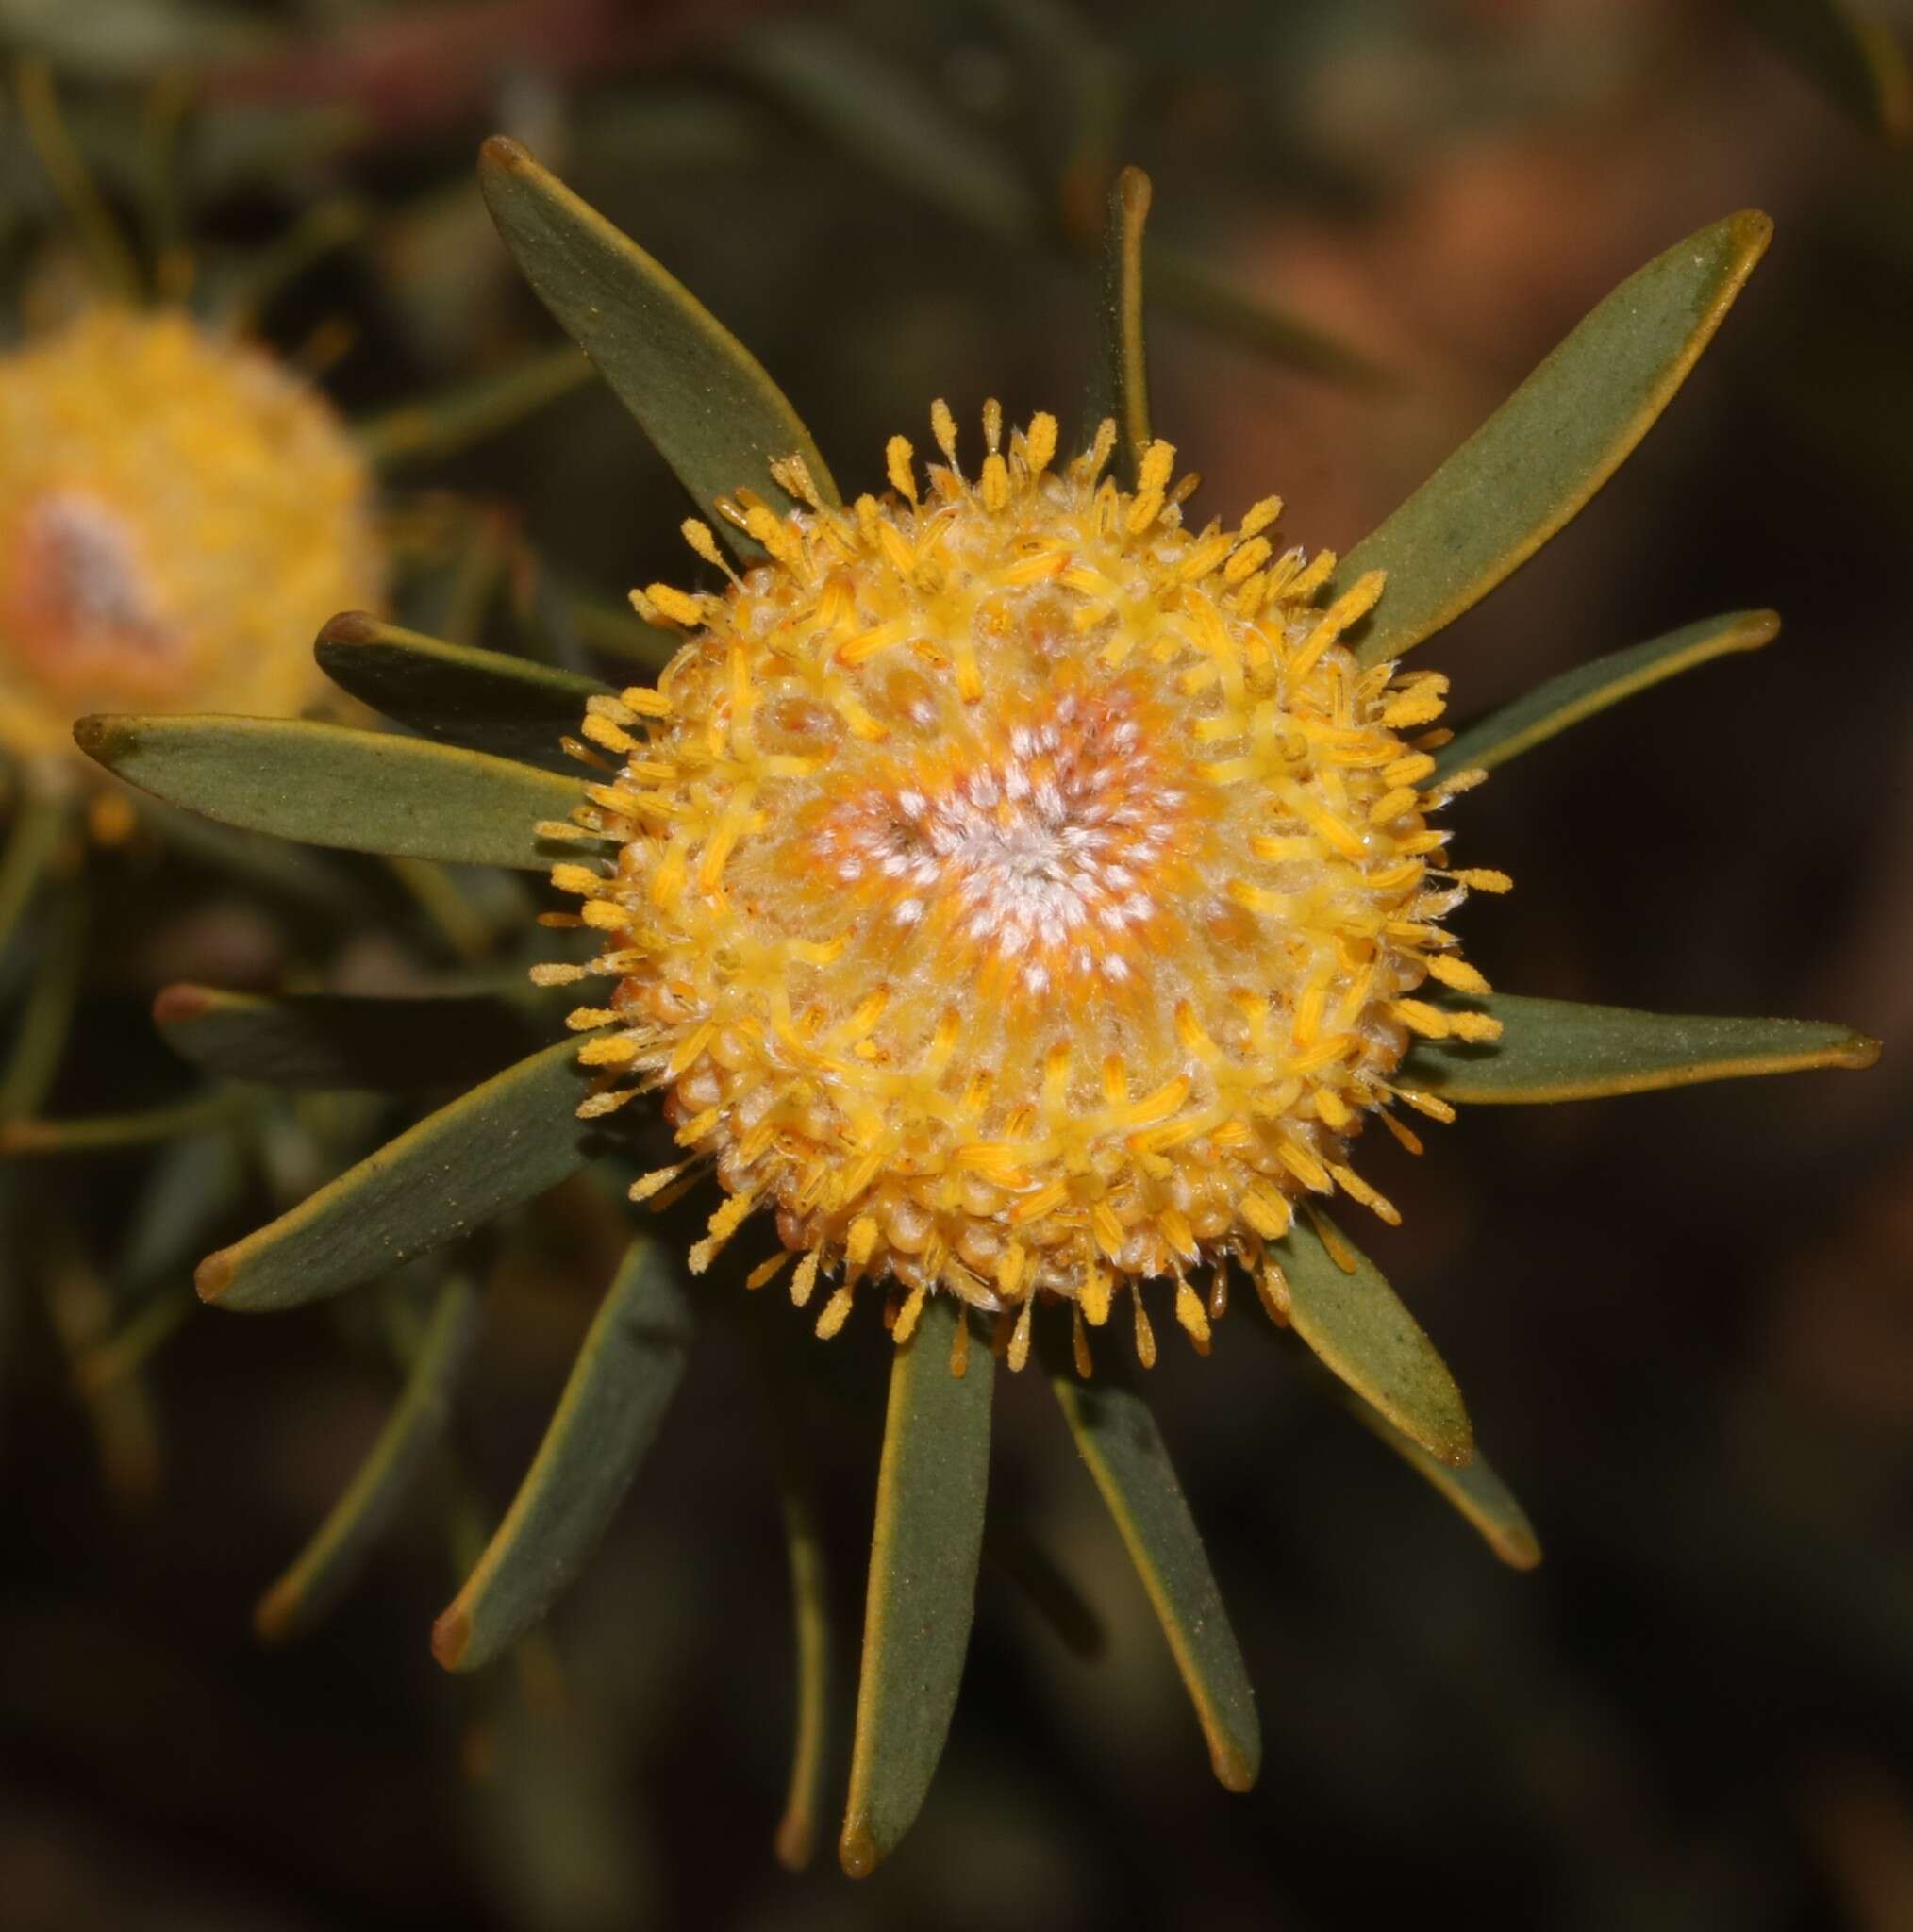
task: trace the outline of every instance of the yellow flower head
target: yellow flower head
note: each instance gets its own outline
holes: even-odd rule
[[[1439,675],[1361,669],[1339,639],[1381,595],[1379,573],[1318,608],[1335,559],[1275,547],[1273,498],[1230,527],[1185,528],[1169,444],[1142,451],[1133,494],[1104,475],[1115,431],[1057,470],[1056,419],[1040,414],[1004,446],[1000,410],[988,407],[981,474],[965,477],[948,409],[938,404],[927,492],[900,437],[887,452],[891,494],[830,508],[799,463],[777,465],[778,481],[807,507],[781,518],[746,491],[721,507],[769,557],[716,595],[653,586],[634,601],[690,634],[657,688],[594,702],[584,733],[622,763],[591,791],[579,826],[617,843],[616,864],[557,869],[607,947],[590,970],[616,977],[609,1007],[580,1011],[585,1060],[637,1078],[587,1105],[601,1112],[640,1088],[662,1088],[687,1159],[633,1191],[655,1195],[710,1162],[728,1195],[691,1258],[701,1268],[755,1208],[773,1211],[803,1301],[822,1273],[840,1275],[819,1332],[840,1326],[859,1279],[901,1283],[894,1332],[907,1336],[932,1288],[1014,1316],[1010,1360],[1025,1355],[1032,1302],[1060,1296],[1099,1324],[1116,1286],[1173,1275],[1182,1324],[1205,1344],[1224,1269],[1206,1300],[1189,1272],[1234,1257],[1279,1299],[1265,1255],[1305,1194],[1339,1188],[1391,1220],[1394,1210],[1346,1165],[1362,1117],[1402,1096],[1389,1083],[1412,1036],[1491,1038],[1492,1020],[1422,996],[1431,979],[1465,994],[1487,990],[1439,924],[1472,885],[1504,886],[1500,874],[1447,872],[1425,732],[1443,709]],[[688,525],[692,548],[719,562],[710,531]]]
[[[180,311],[139,312],[109,307],[88,310],[59,335],[0,358],[0,747],[20,757],[68,753],[75,713],[112,708],[294,713],[324,689],[309,650],[310,636],[331,612],[379,602],[382,587],[369,471],[325,400],[261,352],[208,335]]]

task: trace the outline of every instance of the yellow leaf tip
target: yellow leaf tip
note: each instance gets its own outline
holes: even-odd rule
[[[1211,1740],[1210,1752],[1212,1768],[1217,1780],[1227,1791],[1245,1795],[1255,1788],[1260,1765],[1233,1742],[1218,1739]]]
[[[221,1249],[201,1261],[194,1273],[194,1288],[200,1301],[216,1305],[229,1290],[237,1271],[231,1249]]]
[[[787,1815],[780,1823],[774,1837],[774,1853],[781,1866],[793,1873],[807,1870],[814,1849],[814,1824],[808,1815]]]
[[[442,1612],[434,1624],[431,1636],[431,1652],[436,1662],[445,1671],[460,1670],[471,1641],[472,1627],[469,1614],[460,1603],[455,1602]]]
[[[1884,1049],[1882,1041],[1876,1038],[1855,1032],[1838,1049],[1836,1064],[1854,1070],[1865,1070],[1877,1063]]]
[[[153,1001],[151,1014],[154,1024],[160,1028],[188,1023],[203,1015],[212,1004],[215,996],[211,989],[192,983],[175,983],[161,989]]]
[[[362,610],[351,610],[337,614],[327,621],[318,633],[317,643],[320,647],[329,644],[358,645],[371,641],[382,628],[381,621],[374,614]]]
[[[537,163],[529,152],[521,142],[505,134],[493,134],[481,142],[479,156],[481,167],[515,172]]]
[[[840,1865],[847,1877],[861,1880],[871,1875],[879,1861],[879,1854],[871,1833],[861,1825],[846,1824],[840,1839],[839,1849]]]

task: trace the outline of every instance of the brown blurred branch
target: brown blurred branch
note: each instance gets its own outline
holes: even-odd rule
[[[784,8],[790,0],[450,0],[439,7],[362,22],[332,34],[309,36],[213,70],[205,80],[208,99],[249,106],[344,107],[362,114],[372,133],[422,134],[484,116],[504,81],[523,69],[559,80],[656,62],[701,42],[717,39],[757,14]]]

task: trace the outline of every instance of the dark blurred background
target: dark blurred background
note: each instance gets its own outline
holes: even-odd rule
[[[1913,1098],[1901,1044],[1912,1015],[1913,158],[1741,7],[1701,0],[1206,0],[1084,8],[1005,0],[825,7],[485,0],[468,6],[0,0],[0,42],[51,58],[77,124],[104,125],[182,82],[213,125],[284,138],[284,158],[208,204],[210,242],[256,246],[319,197],[349,193],[374,219],[268,318],[282,341],[345,317],[333,392],[366,414],[554,339],[490,229],[469,174],[482,134],[512,131],[666,262],[759,353],[851,488],[875,485],[885,436],[923,436],[929,399],[1075,412],[1092,313],[1086,249],[1112,160],[1152,172],[1153,240],[1184,277],[1151,319],[1156,425],[1206,476],[1204,516],[1280,491],[1290,540],[1344,547],[1373,525],[1612,284],[1691,228],[1749,204],[1775,216],[1777,240],[1702,366],[1637,457],[1547,553],[1431,647],[1462,719],[1571,664],[1720,610],[1772,604],[1787,628],[1769,650],[1705,668],[1523,758],[1459,808],[1461,861],[1511,872],[1518,890],[1466,914],[1468,948],[1498,988],[1658,1008],[1841,1019],[1888,1041],[1879,1069],[1462,1119],[1416,1162],[1383,1145],[1371,1162],[1406,1223],[1370,1244],[1457,1373],[1486,1446],[1536,1521],[1548,1560],[1519,1575],[1306,1385],[1239,1308],[1206,1363],[1172,1345],[1150,1385],[1259,1689],[1267,1761],[1252,1796],[1219,1790],[1147,1605],[1038,1379],[1001,1386],[991,1507],[1049,1543],[1108,1624],[1101,1658],[1073,1657],[991,1569],[945,1766],[918,1828],[868,1884],[774,1862],[791,1694],[783,1552],[749,1347],[728,1329],[701,1353],[604,1555],[560,1609],[539,1696],[445,1677],[425,1646],[450,1580],[441,1531],[421,1511],[323,1630],[294,1648],[258,1649],[248,1607],[327,1506],[377,1425],[389,1386],[321,1317],[195,1316],[152,1365],[158,1477],[141,1502],[116,1496],[42,1316],[17,1312],[0,1375],[0,1927],[491,1927],[1339,1926],[1452,1911],[1492,1925],[1888,1931],[1913,1923]],[[484,504],[607,606],[631,583],[685,573],[674,484],[614,400],[591,387],[416,481]],[[531,1453],[603,1274],[557,1214],[532,1225],[518,1291],[498,1297],[460,1426],[494,1506]],[[883,1340],[852,1331],[817,1408],[847,1712],[878,1435]],[[96,1099],[170,962],[131,951],[91,1005]],[[108,1160],[83,1177],[84,1213],[110,1220],[132,1183]]]

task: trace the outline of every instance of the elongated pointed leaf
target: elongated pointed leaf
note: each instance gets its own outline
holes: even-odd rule
[[[433,1628],[433,1654],[445,1669],[472,1670],[490,1662],[540,1622],[594,1551],[654,1437],[680,1378],[693,1333],[692,1312],[676,1266],[658,1244],[641,1238],[631,1244],[591,1327],[532,1466],[474,1572]]]
[[[1414,494],[1343,559],[1336,587],[1345,588],[1374,568],[1388,572],[1388,588],[1358,641],[1357,657],[1364,665],[1397,657],[1453,621],[1518,568],[1579,511],[1643,437],[1691,370],[1767,245],[1772,226],[1766,215],[1747,210],[1691,235],[1639,270],[1592,310],[1506,401]]]
[[[1876,1062],[1881,1043],[1843,1026],[1801,1021],[1665,1015],[1596,1005],[1498,994],[1470,1003],[1484,1007],[1502,1023],[1502,1037],[1490,1046],[1418,1041],[1401,1070],[1402,1084],[1468,1105],[1552,1103],[1652,1091],[1715,1080],[1835,1067],[1863,1069]]]
[[[1143,312],[1143,234],[1153,192],[1148,175],[1139,168],[1127,167],[1119,174],[1108,193],[1095,354],[1084,441],[1087,445],[1102,420],[1113,420],[1117,426],[1116,464],[1120,481],[1127,488],[1135,488],[1138,454],[1152,436]]]
[[[1472,1431],[1459,1390],[1444,1361],[1379,1271],[1338,1230],[1334,1240],[1355,1263],[1353,1272],[1344,1272],[1310,1224],[1300,1224],[1273,1248],[1287,1282],[1292,1328],[1318,1358],[1365,1401],[1430,1455],[1456,1469],[1467,1465],[1473,1452]]]
[[[1913,133],[1913,79],[1892,26],[1868,7],[1844,0],[1741,0],[1742,10],[1798,68],[1862,125],[1896,140]]]
[[[309,994],[270,998],[189,984],[168,987],[155,999],[154,1019],[171,1047],[208,1073],[283,1087],[401,1092],[485,1079],[537,1045],[527,1017],[500,998],[477,995],[394,998]]]
[[[577,775],[581,768],[560,747],[564,735],[577,736],[588,700],[609,690],[600,680],[506,654],[456,645],[389,625],[367,613],[354,611],[333,618],[319,634],[314,655],[334,682],[375,709],[436,740]]]
[[[351,1288],[462,1234],[567,1178],[589,1158],[586,1128],[574,1110],[587,1091],[573,1040],[548,1046],[431,1114],[271,1224],[202,1261],[194,1278],[202,1299],[245,1311],[285,1308]]]
[[[541,301],[593,362],[699,506],[709,514],[717,498],[745,486],[776,498],[768,465],[772,459],[801,455],[824,497],[836,501],[835,484],[801,419],[755,358],[668,271],[507,138],[495,137],[484,143],[480,185],[499,231]],[[720,517],[716,526],[735,547],[736,531]]]
[[[443,1287],[410,1365],[402,1396],[351,1481],[308,1545],[258,1603],[253,1619],[258,1635],[269,1641],[283,1641],[314,1627],[358,1576],[377,1540],[387,1528],[449,1422],[454,1396],[476,1330],[479,1299],[470,1280],[457,1275]]]
[[[583,783],[484,754],[408,738],[308,721],[201,715],[86,717],[74,727],[76,743],[103,766],[164,800],[235,826],[320,845],[398,856],[542,871],[561,855],[534,831],[541,821],[563,820],[582,797]]]
[[[1437,778],[1468,769],[1492,770],[1583,721],[1661,682],[1722,656],[1760,648],[1779,633],[1780,620],[1775,611],[1741,611],[1701,621],[1630,649],[1608,655],[1553,678],[1467,728],[1437,753]]]
[[[840,1841],[840,1860],[849,1876],[865,1877],[894,1849],[919,1812],[944,1745],[960,1681],[973,1617],[985,1515],[993,1357],[986,1348],[970,1348],[964,1375],[952,1375],[949,1354],[963,1310],[954,1297],[940,1292],[929,1296],[917,1328],[893,1361],[878,1486],[848,1802]]]
[[[1157,1616],[1205,1735],[1216,1777],[1228,1790],[1246,1792],[1256,1782],[1260,1761],[1260,1737],[1254,1690],[1199,1535],[1149,1407],[1133,1388],[1106,1374],[1085,1383],[1067,1368],[1056,1368],[1051,1380],[1079,1451],[1108,1508]]]

